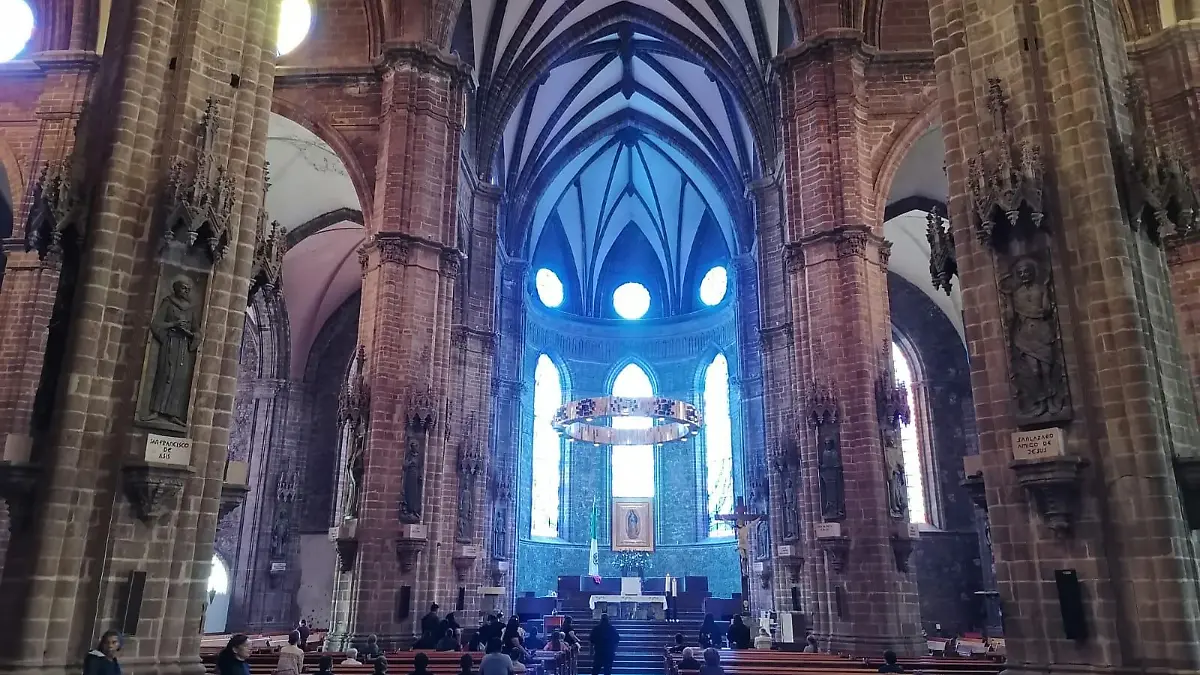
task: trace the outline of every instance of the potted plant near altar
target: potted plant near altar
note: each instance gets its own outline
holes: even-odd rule
[[[616,556],[616,562],[618,567],[621,571],[622,576],[643,578],[650,562],[650,556],[647,552],[641,551],[619,551]]]

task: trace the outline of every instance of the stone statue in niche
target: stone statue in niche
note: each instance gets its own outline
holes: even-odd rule
[[[906,520],[908,515],[908,497],[902,440],[902,426],[911,422],[911,413],[908,402],[908,391],[903,383],[897,384],[891,364],[892,347],[889,340],[881,349],[881,360],[885,365],[876,382],[877,419],[879,423],[886,477],[889,514],[893,519]]]
[[[370,390],[364,374],[366,359],[365,347],[359,345],[354,366],[355,377],[340,395],[338,417],[346,432],[347,443],[345,469],[346,482],[344,510],[343,517],[348,520],[358,518],[365,475],[365,454],[367,442],[370,401]]]
[[[764,560],[771,558],[771,545],[769,519],[764,517],[755,522],[755,559]],[[759,513],[768,513],[769,505],[769,493],[765,476],[760,476],[756,480],[751,492],[751,500],[754,512]]]
[[[492,527],[492,551],[493,559],[500,560],[506,559],[507,527],[506,523],[507,519],[507,511],[506,504],[499,502],[496,504]]]
[[[821,439],[821,450],[819,460],[819,481],[822,517],[827,520],[836,520],[844,518],[846,514],[844,487],[844,473],[841,455],[836,436],[830,434]]]
[[[470,437],[464,440],[459,449],[458,472],[459,470],[458,515],[456,537],[460,543],[469,543],[474,540],[475,518],[475,489],[477,477],[483,470],[483,452],[474,445],[471,438],[475,435],[473,431]]]
[[[784,540],[793,540],[799,536],[797,517],[797,507],[798,499],[797,488],[794,477],[790,471],[782,478],[783,508],[782,520]]]
[[[1020,256],[1013,263],[1008,274],[1001,281],[1011,353],[1012,378],[1016,391],[1016,404],[1020,418],[1031,420],[1055,416],[1062,412],[1067,403],[1064,378],[1056,347],[1058,339],[1054,304],[1049,287],[1049,274],[1042,270],[1038,260],[1032,256]]]
[[[463,542],[469,542],[471,539],[471,532],[474,519],[474,510],[473,487],[468,484],[461,487],[459,491],[458,506],[457,539]]]
[[[361,496],[361,489],[365,474],[365,455],[366,439],[359,429],[352,429],[349,441],[349,455],[347,461],[347,486],[344,519],[357,519],[359,515]]]
[[[147,416],[145,421],[186,431],[192,377],[199,341],[199,324],[192,297],[194,282],[185,274],[178,274],[170,280],[170,293],[159,302],[150,324],[150,332],[157,349],[152,372]]]
[[[290,542],[291,518],[291,505],[281,505],[271,530],[270,549],[271,560],[276,562],[286,560],[288,555],[288,546]]]
[[[410,430],[406,446],[403,465],[404,471],[402,498],[400,508],[400,519],[404,522],[415,523],[420,521],[423,501],[423,461],[421,449],[421,443],[425,435],[423,431]]]

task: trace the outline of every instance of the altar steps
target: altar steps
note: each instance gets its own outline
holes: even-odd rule
[[[614,675],[657,675],[663,671],[663,647],[673,644],[675,633],[683,633],[686,643],[694,645],[703,614],[696,612],[680,613],[679,621],[671,622],[648,620],[613,620],[612,623],[621,637],[613,669]],[[588,611],[569,611],[576,629],[576,633],[586,646],[579,658],[579,675],[591,674],[592,658],[588,642],[590,632],[597,622]]]

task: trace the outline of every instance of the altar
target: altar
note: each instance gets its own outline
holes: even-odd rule
[[[665,620],[667,606],[667,596],[663,594],[643,594],[642,579],[634,577],[624,577],[620,579],[621,586],[619,594],[604,593],[592,594],[589,598],[589,607],[592,611],[593,618],[598,618],[606,612],[613,618],[626,619],[646,619]]]

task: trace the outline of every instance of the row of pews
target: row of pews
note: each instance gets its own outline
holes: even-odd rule
[[[461,672],[460,661],[464,653],[470,653],[474,662],[472,673],[478,673],[479,664],[485,654],[481,652],[440,652],[422,650],[416,651],[392,652],[385,654],[389,675],[405,675],[413,670],[413,661],[417,653],[425,653],[429,658],[429,671],[435,675],[457,675]],[[553,652],[539,651],[532,654],[527,669],[528,675],[577,675],[577,657],[573,651]],[[310,651],[305,655],[305,673],[316,673],[321,656],[328,655],[333,658],[333,672],[337,675],[373,675],[374,665],[365,661],[362,665],[340,665],[346,657],[343,653]],[[255,648],[247,661],[250,667],[250,675],[273,675],[278,661],[278,647]],[[204,649],[201,655],[207,673],[215,675],[218,650]]]
[[[862,675],[875,672],[883,663],[882,657],[866,659],[827,654],[816,654],[767,650],[721,650],[721,663],[726,675]],[[928,675],[998,675],[1005,665],[999,663],[972,659],[923,657],[898,660],[906,672]],[[679,664],[682,655],[664,653],[664,675],[692,675],[698,671],[680,669]],[[702,661],[701,655],[696,655],[697,659]]]

